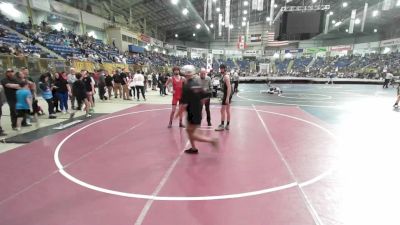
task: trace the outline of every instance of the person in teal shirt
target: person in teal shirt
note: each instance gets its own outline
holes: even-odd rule
[[[30,90],[29,86],[27,82],[21,82],[20,85],[21,89],[17,90],[16,95],[17,100],[16,104],[17,118],[17,128],[16,126],[17,131],[21,131],[21,124],[23,119],[33,111],[32,106],[32,94]]]

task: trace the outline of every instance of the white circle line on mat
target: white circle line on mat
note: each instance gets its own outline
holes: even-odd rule
[[[327,171],[309,180],[299,183],[295,182],[284,184],[277,186],[249,192],[245,192],[233,194],[204,196],[159,196],[131,193],[107,189],[90,184],[78,179],[64,170],[64,167],[61,162],[59,157],[61,149],[64,143],[73,136],[83,130],[95,124],[111,119],[129,115],[155,111],[170,110],[170,108],[163,108],[161,109],[155,109],[138,111],[120,114],[98,120],[84,126],[78,129],[67,136],[57,145],[54,155],[54,161],[60,173],[69,180],[79,185],[92,190],[113,195],[131,198],[154,200],[161,201],[195,201],[218,200],[241,198],[260,195],[279,191],[292,188],[298,186],[304,187],[316,183],[332,173],[333,169]],[[320,129],[328,134],[336,141],[339,139],[329,130],[317,124],[307,120],[285,114],[262,110],[257,110],[257,111],[270,114],[281,116],[299,121],[304,122]],[[255,109],[236,107],[231,107],[234,108],[253,111]]]

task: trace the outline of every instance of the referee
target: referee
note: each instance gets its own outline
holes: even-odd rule
[[[207,120],[208,126],[212,126],[211,122],[210,105],[210,100],[212,93],[212,82],[210,77],[208,76],[205,68],[201,68],[200,73],[200,83],[203,89],[205,95],[203,96],[205,97],[202,101],[202,110],[204,105],[205,107],[205,108],[207,116]]]
[[[202,104],[201,102],[204,96],[204,93],[201,86],[195,78],[194,80],[195,68],[193,65],[187,65],[182,67],[182,71],[186,77],[186,81],[183,87],[183,89],[180,108],[178,113],[175,116],[175,118],[182,117],[183,112],[186,110],[187,114],[187,119],[188,123],[186,128],[191,146],[190,149],[185,150],[185,153],[190,154],[197,154],[198,152],[195,142],[207,142],[211,144],[216,148],[218,144],[218,139],[205,136],[197,129],[201,125],[202,115]]]

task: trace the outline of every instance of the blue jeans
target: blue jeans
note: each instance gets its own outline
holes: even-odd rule
[[[58,100],[59,98],[60,103],[60,107],[61,111],[67,111],[68,109],[68,92],[58,92],[56,93]]]

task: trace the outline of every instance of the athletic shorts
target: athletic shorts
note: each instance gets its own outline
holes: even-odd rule
[[[18,109],[16,110],[17,112],[17,117],[21,118],[19,117],[25,117],[25,116],[30,114],[30,110],[28,109]]]
[[[227,94],[226,96],[225,92],[222,99],[222,105],[226,105]],[[231,103],[232,97],[234,95],[231,95],[229,99],[229,105]]]
[[[179,103],[180,105],[181,96],[180,95],[178,96],[179,95],[175,96],[174,94],[172,101],[172,105],[177,105]]]
[[[187,120],[189,124],[196,125],[201,125],[201,123],[202,117],[201,112],[197,113],[193,113],[189,111],[188,110],[187,116]]]

